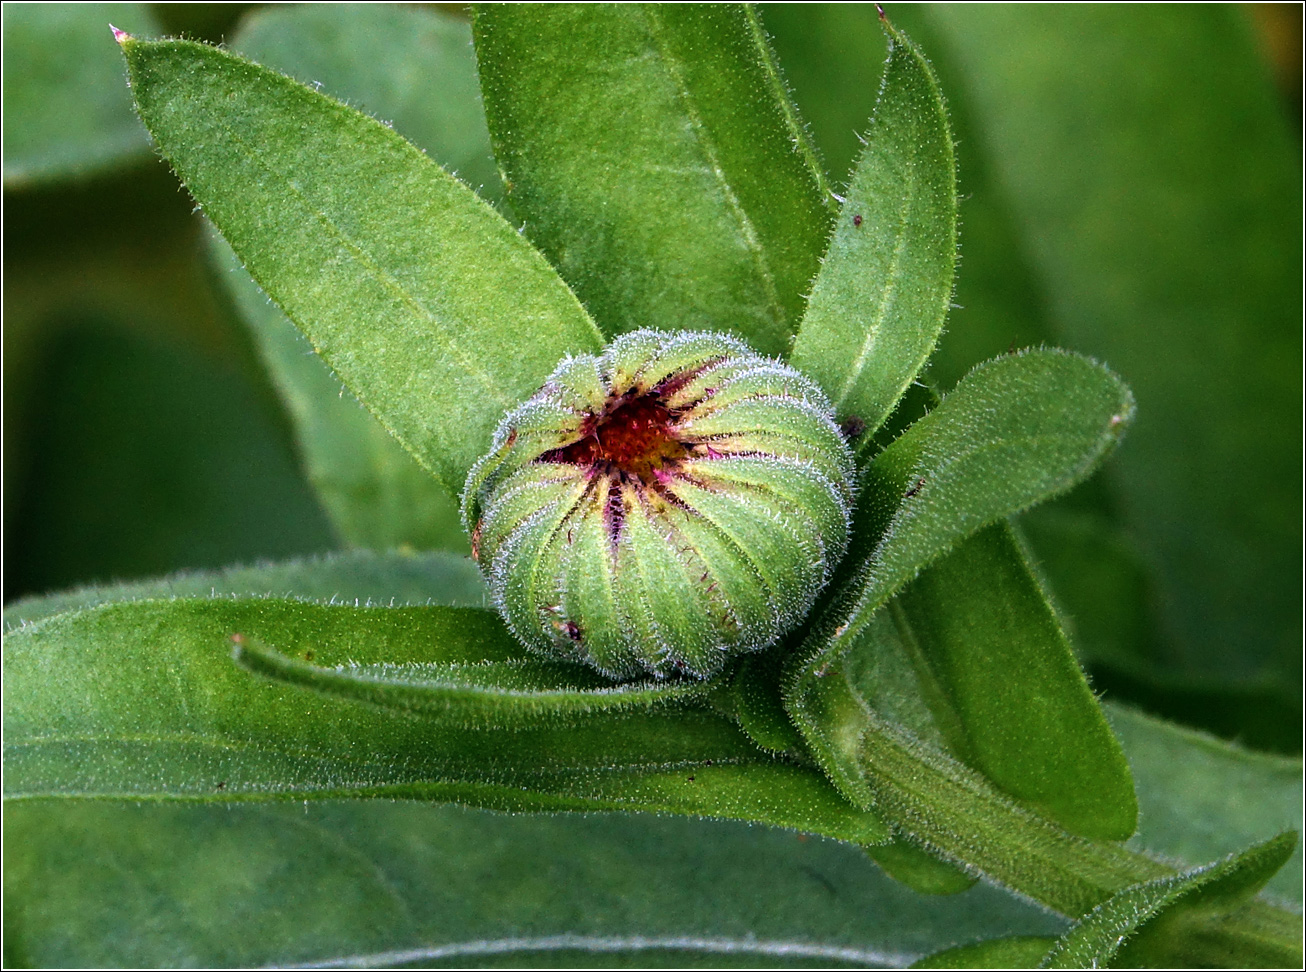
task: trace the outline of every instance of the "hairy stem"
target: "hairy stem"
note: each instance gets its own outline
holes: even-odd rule
[[[1128,885],[1176,873],[1175,869],[1118,844],[1092,841],[1074,836],[997,792],[982,776],[934,748],[923,745],[901,729],[869,713],[870,723],[862,737],[859,758],[879,811],[904,832],[936,852],[1070,918],[1079,918]],[[1300,916],[1257,898],[1238,911],[1212,919],[1203,938],[1217,951],[1235,941],[1257,941],[1287,956],[1300,956]]]

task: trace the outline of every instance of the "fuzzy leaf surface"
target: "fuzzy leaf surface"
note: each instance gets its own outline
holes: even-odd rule
[[[946,108],[934,73],[919,48],[885,21],[890,40],[889,58],[864,150],[857,163],[792,353],[791,363],[818,381],[830,396],[840,417],[857,416],[873,431],[879,428],[932,352],[948,311],[952,292],[957,243],[957,201],[954,151]]]
[[[293,423],[306,474],[341,540],[350,546],[384,550],[406,545],[415,549],[443,548],[460,552],[470,551],[453,496],[347,391],[292,321],[264,295],[226,242],[215,232],[209,240],[209,257],[250,332]]]
[[[503,412],[528,396],[567,352],[595,350],[602,339],[582,308],[541,256],[484,201],[387,126],[295,82],[216,48],[185,41],[146,42],[128,38],[123,41],[138,110],[165,157],[259,283],[301,329],[349,388],[451,493],[457,491]]]
[[[441,9],[407,7],[396,4],[359,5],[333,4],[258,8],[242,19],[231,44],[234,50],[260,64],[285,73],[382,120],[489,201],[498,202],[502,194],[480,97],[470,27],[466,19]]]
[[[479,96],[468,22],[437,10],[325,5],[264,8],[243,19],[231,45],[236,51],[380,118],[492,202],[502,196]],[[289,412],[310,480],[345,543],[384,550],[404,543],[418,549],[443,548],[466,551],[467,543],[451,496],[336,379],[292,322],[256,286],[232,251],[216,234],[209,253],[250,332]]]
[[[677,706],[673,698],[642,698],[633,706],[607,683],[595,692],[588,669],[521,660],[522,651],[493,612],[469,608],[359,608],[280,600],[187,600],[116,603],[53,617],[10,634],[5,643],[6,795],[208,799],[302,799],[368,795],[405,796],[476,804],[502,810],[641,809],[752,819],[862,841],[882,838],[878,820],[847,805],[816,770],[775,761],[751,745],[729,719],[705,707]],[[442,666],[454,690],[444,713],[422,715],[327,696],[249,674],[231,660],[231,635],[237,632],[271,645],[313,655],[313,662]],[[527,687],[525,699],[490,691],[470,677],[458,683],[459,665],[479,671],[514,658],[496,674],[501,682]],[[532,690],[567,694],[574,701],[548,715]],[[591,717],[574,698],[588,694]]]
[[[921,573],[888,607],[919,681],[932,687],[921,694],[936,707],[949,710],[939,720],[950,749],[1013,796],[1077,834],[1095,839],[1124,840],[1134,833],[1138,814],[1133,782],[1123,752],[1077,662],[1073,650],[1008,523],[999,523],[981,530]]]
[[[131,97],[125,86],[122,63],[111,42],[108,27],[111,23],[122,29],[156,34],[160,28],[147,3],[101,3],[67,4],[22,3],[6,5],[3,14],[4,67],[4,184],[7,189],[58,179],[85,176],[126,163],[148,159],[148,137],[131,110]]]
[[[870,797],[858,767],[858,739],[864,727],[864,706],[841,675],[825,677],[871,622],[876,612],[921,571],[984,526],[1081,481],[1114,445],[1133,412],[1129,389],[1100,365],[1064,352],[1036,351],[997,359],[977,368],[938,407],[879,454],[865,473],[851,557],[858,559],[807,638],[803,652],[792,661],[786,679],[786,705],[806,739],[843,791],[862,806]],[[1094,726],[1096,761],[1113,781],[1109,801],[1119,802],[1129,780],[1079,672],[1061,639],[1057,657],[1046,674],[1060,687],[1056,695]],[[1037,596],[1015,612],[1046,628],[1047,605]],[[1024,771],[1014,777],[1015,789],[1029,791],[1032,781]],[[1023,694],[1037,696],[1041,676],[1020,687]],[[1015,564],[1013,576],[1023,577],[1023,565]]]
[[[884,877],[854,848],[741,824],[619,815],[506,816],[456,807],[382,801],[194,805],[41,799],[8,803],[5,816],[8,863],[7,965],[159,965],[284,964],[356,957],[396,963],[401,952],[427,964],[568,964],[651,965],[659,954],[671,954],[679,965],[718,965],[745,954],[750,964],[778,965],[790,960],[770,947],[785,942],[798,964],[901,965],[949,945],[1000,936],[1041,936],[1043,947],[1016,967],[1032,967],[1066,926],[1045,912],[984,884],[956,898],[922,898]],[[1291,762],[1250,753],[1117,707],[1110,708],[1146,796],[1141,838],[1165,853],[1191,839],[1259,839],[1238,836],[1259,810],[1289,821],[1299,818],[1300,777]],[[1237,804],[1208,799],[1191,815],[1193,790],[1209,794],[1239,792]],[[1272,890],[1296,867],[1290,864],[1271,881]],[[747,894],[721,896],[722,887],[752,889]],[[229,935],[237,922],[252,930],[249,935]],[[340,889],[304,895],[305,887]],[[189,920],[159,921],[176,912]]]
[[[755,14],[748,5],[489,5],[479,7],[474,20],[477,54],[490,129],[514,210],[525,218],[527,235],[546,253],[609,335],[642,327],[725,330],[738,334],[764,354],[787,353],[830,224],[822,175]]]
[[[1295,833],[1289,832],[1220,861],[1124,889],[1083,918],[1050,949],[1039,967],[1056,969],[1101,968],[1120,963],[1126,967],[1150,967],[1206,965],[1200,944],[1201,930],[1192,926],[1192,918],[1226,914],[1235,910],[1259,890],[1289,859],[1298,841]],[[1229,967],[1283,967],[1300,961],[1300,943],[1296,951],[1249,939],[1223,958]]]

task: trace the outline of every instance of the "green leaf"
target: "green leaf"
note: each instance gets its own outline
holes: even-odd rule
[[[1057,939],[1044,936],[1014,936],[987,940],[944,950],[913,963],[912,969],[964,969],[968,968],[985,969],[1026,969],[1035,967]]]
[[[1131,382],[1146,415],[1113,469],[1107,505],[1155,572],[1151,625],[1161,633],[1164,664],[1227,686],[1277,680],[1297,688],[1301,681],[1301,440],[1299,424],[1271,418],[1299,413],[1301,394],[1301,133],[1270,82],[1263,42],[1245,8],[1206,6],[1183,11],[1138,5],[1108,17],[1088,7],[1016,9],[931,6],[920,10],[938,30],[937,56],[949,90],[965,89],[974,135],[967,147],[992,170],[1026,256],[1047,294],[1048,337],[1103,357]],[[993,287],[1021,297],[997,260],[988,265]],[[1120,629],[1118,651],[1131,649],[1128,626]]]
[[[125,295],[120,317],[73,313],[41,319],[38,326],[50,339],[27,373],[37,394],[25,404],[33,424],[26,470],[21,457],[5,470],[5,485],[15,499],[9,522],[5,596],[39,593],[97,579],[136,579],[188,568],[212,568],[260,558],[285,558],[329,549],[335,544],[330,525],[299,470],[270,395],[243,371],[175,335],[150,335]],[[88,268],[76,263],[52,286],[51,297],[60,302],[99,302],[100,297],[75,297]],[[179,301],[175,317],[161,317],[163,327],[187,316],[187,296],[204,296],[185,289],[172,296]],[[100,272],[115,275],[124,265],[111,261]],[[45,273],[34,263],[14,276]],[[141,318],[150,318],[158,309],[141,309]],[[201,278],[202,267],[184,269]]]
[[[191,597],[271,596],[334,603],[354,602],[392,606],[433,604],[484,607],[487,593],[480,570],[470,559],[447,552],[414,553],[354,551],[246,567],[237,566],[215,571],[188,571],[163,578],[122,584],[83,587],[76,590],[14,601],[4,608],[4,623],[6,630],[66,612],[79,611],[110,602]]]
[[[837,187],[845,187],[864,146],[861,137],[874,111],[885,63],[874,55],[886,49],[887,33],[872,5],[767,3],[759,11],[792,89],[794,98]],[[897,8],[893,8],[895,26],[903,20]]]
[[[232,45],[239,52],[385,120],[444,167],[456,173],[492,202],[502,195],[480,103],[469,23],[438,11],[385,6],[361,7],[327,5],[265,8],[244,19]],[[421,549],[444,547],[465,552],[468,546],[452,498],[349,393],[345,391],[294,325],[260,292],[226,244],[215,239],[210,254],[250,330],[295,424],[308,475],[343,539],[353,545],[383,549],[405,544]]]
[[[895,967],[956,940],[995,934],[1056,935],[1065,923],[995,888],[982,886],[952,899],[923,898],[881,875],[855,847],[747,824],[612,814],[512,816],[415,802],[357,801],[211,806],[39,800],[5,807],[5,965],[120,967],[343,965],[638,967],[662,966]]]
[[[978,532],[929,568],[875,616],[844,659],[824,677],[845,680],[853,698],[926,743],[946,751],[981,772],[1010,795],[1077,834],[1102,839],[1125,839],[1134,833],[1138,807],[1127,762],[1077,664],[1056,617],[1008,524],[999,524]],[[845,734],[856,734],[859,706],[852,705]]]
[[[148,137],[133,114],[120,60],[111,41],[109,26],[150,34],[161,30],[146,3],[22,3],[6,5],[3,14],[4,163],[3,174],[5,189],[46,181],[83,176],[148,158]]]
[[[1129,886],[1174,876],[1171,869],[1143,855],[1134,855],[1115,844],[1080,840],[1001,798],[983,779],[941,753],[918,743],[908,733],[871,715],[869,730],[862,736],[860,753],[878,804],[888,818],[935,851],[983,871],[989,878],[1019,890],[1068,916],[1083,916]],[[1228,914],[1219,908],[1189,913],[1186,939],[1190,946],[1184,965],[1210,967],[1224,965],[1230,955],[1245,955],[1250,947],[1259,955],[1300,953],[1300,915],[1264,899],[1253,899]],[[1172,796],[1182,803],[1185,795],[1175,792]]]
[[[360,608],[271,599],[181,600],[108,604],[51,618],[10,633],[5,642],[5,784],[8,797],[67,796],[209,799],[303,799],[366,795],[406,796],[467,803],[505,810],[630,809],[742,818],[808,830],[859,842],[880,839],[884,831],[874,816],[848,806],[816,770],[775,761],[752,746],[731,721],[709,709],[671,706],[591,717],[564,714],[524,728],[509,699],[485,700],[475,716],[483,721],[496,700],[510,728],[469,732],[458,719],[421,717],[325,696],[254,676],[232,664],[230,637],[237,632],[275,646],[289,646],[328,662],[489,662],[522,655],[494,613],[467,608]]]
[[[273,6],[254,10],[244,18],[230,44],[235,51],[267,67],[273,68],[381,119],[488,200],[497,202],[502,194],[480,98],[470,27],[467,20],[442,10],[391,5],[337,5]]]
[[[1134,773],[1140,808],[1139,832],[1129,844],[1194,866],[1235,852],[1282,831],[1303,829],[1302,761],[1259,753],[1180,727],[1109,701],[1105,706],[1112,725],[1123,745]],[[1303,852],[1299,844],[1291,866],[1283,868],[1270,880],[1268,891],[1300,904],[1303,898],[1302,871]]]
[[[450,492],[457,491],[504,411],[532,393],[567,352],[595,349],[602,340],[581,307],[541,257],[489,206],[386,126],[273,72],[211,47],[184,41],[147,42],[122,38],[138,109],[164,155],[259,283],[301,329],[345,383]]]
[[[938,686],[942,706],[954,715],[960,735],[945,732],[951,750],[1011,795],[1079,836],[1120,841],[1133,835],[1138,815],[1133,783],[1125,757],[1077,663],[1074,653],[1008,525],[998,524],[980,531],[927,569],[891,603],[890,610],[922,681]]]
[[[896,838],[891,842],[868,846],[866,852],[887,874],[921,894],[940,895],[954,895],[965,891],[976,883],[978,876],[967,872],[903,838]]]
[[[1124,385],[1101,366],[1064,352],[1036,351],[1001,358],[976,368],[937,408],[884,450],[866,470],[851,557],[865,557],[848,575],[806,640],[803,652],[792,660],[786,682],[786,706],[823,766],[849,798],[864,807],[870,797],[857,767],[857,739],[864,727],[863,707],[842,676],[824,678],[890,598],[925,568],[979,528],[1081,481],[1113,446],[1132,415],[1133,401]],[[1062,659],[1062,695],[1074,698],[1084,692],[1078,671]],[[863,552],[879,537],[869,555]]]
[[[348,640],[344,647],[300,642],[273,648],[252,635],[232,634],[235,662],[248,670],[289,684],[390,709],[429,716],[437,720],[471,728],[493,728],[551,721],[572,715],[650,707],[704,695],[715,686],[709,681],[636,681],[615,685],[598,673],[581,665],[523,656],[520,644],[508,634],[497,614],[484,610],[452,609],[433,630],[421,629],[420,654],[388,642],[360,647],[358,638]]]
[[[790,360],[825,388],[841,417],[856,416],[872,431],[879,428],[932,352],[950,305],[957,244],[957,196],[952,137],[937,80],[919,48],[885,22],[890,41],[889,60],[863,154],[858,161]]]
[[[753,9],[744,5],[491,5],[478,7],[473,28],[490,129],[514,209],[526,218],[526,233],[549,256],[608,334],[646,327],[732,331],[766,354],[786,353],[829,229],[821,169],[799,123]]]
[[[444,548],[467,553],[470,549],[459,518],[456,501],[447,490],[346,390],[292,322],[261,291],[224,240],[214,233],[210,239],[210,258],[252,336],[294,424],[307,475],[339,535],[347,544],[384,550],[405,545],[417,549]]]
[[[1122,890],[1077,923],[1049,951],[1039,967],[1063,969],[1108,967],[1118,962],[1127,967],[1179,967],[1207,964],[1209,957],[1200,946],[1201,929],[1193,927],[1193,918],[1229,914],[1255,894],[1290,857],[1297,843],[1297,834],[1290,832],[1217,862]],[[1300,961],[1300,943],[1294,948],[1249,938],[1222,956],[1229,967],[1290,967]]]

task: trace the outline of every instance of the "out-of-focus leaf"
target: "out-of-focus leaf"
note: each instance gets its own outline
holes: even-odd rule
[[[244,18],[231,44],[234,50],[267,67],[274,68],[381,119],[490,201],[498,201],[502,194],[480,98],[470,27],[466,20],[437,9],[412,8],[388,4],[329,4],[261,8]]]
[[[799,123],[753,9],[745,5],[490,5],[479,8],[473,26],[490,127],[514,209],[526,218],[526,233],[546,252],[608,334],[644,328],[732,330],[765,354],[786,353],[820,256],[829,224],[821,170]]]
[[[1133,768],[1140,808],[1139,832],[1129,844],[1193,866],[1229,854],[1286,830],[1303,830],[1302,761],[1256,753],[1108,702],[1106,711]],[[1302,852],[1298,846],[1292,863],[1270,879],[1267,890],[1280,897],[1302,903]]]
[[[470,551],[454,498],[339,382],[293,323],[263,294],[228,246],[216,233],[210,242],[210,256],[253,337],[295,425],[306,472],[341,538],[348,544],[382,550],[405,545],[416,549],[447,548],[461,552]]]
[[[921,50],[885,22],[890,38],[889,60],[863,154],[859,158],[790,360],[825,388],[841,417],[856,416],[872,431],[879,428],[931,353],[946,316],[951,298],[957,239],[957,198],[952,136],[939,86]]]
[[[36,966],[283,966],[297,963],[448,966],[815,966],[896,967],[956,940],[994,934],[1056,935],[1064,922],[993,887],[980,886],[952,899],[923,898],[880,875],[854,847],[771,829],[719,822],[620,815],[508,816],[454,807],[383,801],[211,806],[129,805],[97,801],[39,801],[6,807],[6,964]]]
[[[333,698],[254,676],[231,662],[231,634],[238,633],[318,659],[405,662],[490,661],[522,652],[493,613],[465,608],[357,608],[272,599],[182,600],[107,604],[28,625],[5,638],[5,796],[166,797],[196,799],[286,799],[368,795],[411,796],[512,810],[631,809],[750,819],[868,843],[885,835],[876,817],[847,805],[817,770],[779,762],[752,746],[729,719],[706,707],[673,706],[587,718],[573,713],[522,729],[510,698],[484,698],[473,720],[511,727],[468,732],[459,716],[428,718]],[[584,679],[589,671],[576,667],[553,680]]]
[[[257,388],[242,372],[176,342],[154,339],[116,321],[75,317],[49,323],[58,335],[49,342],[41,397],[31,407],[41,435],[19,488],[20,514],[5,533],[7,592],[35,593],[93,580],[134,579],[186,568],[217,568],[229,563],[327,550],[334,544],[330,526],[295,466],[293,453]]]
[[[862,490],[852,556],[865,557],[838,590],[790,666],[786,687],[786,705],[806,740],[842,791],[860,805],[867,805],[868,793],[857,762],[862,707],[841,677],[824,678],[887,600],[923,569],[981,527],[1073,485],[1087,475],[1115,443],[1132,414],[1132,399],[1122,383],[1102,367],[1071,354],[1043,351],[1004,357],[977,368],[942,404],[881,453],[868,468]],[[1066,692],[1083,694],[1082,678],[1071,660],[1060,666]]]
[[[247,596],[286,597],[330,603],[378,604],[387,606],[432,604],[485,607],[487,591],[480,571],[470,559],[447,552],[416,553],[353,551],[275,563],[233,567],[212,571],[192,571],[139,582],[84,587],[72,591],[22,599],[5,606],[4,623],[6,630],[62,613],[87,609],[104,603],[150,599]]]
[[[159,26],[145,3],[15,3],[4,5],[3,20],[4,183],[6,188],[89,174],[150,156],[148,136],[133,114],[120,56],[112,42],[110,23],[128,31],[157,35]]]
[[[216,49],[184,41],[145,42],[123,37],[137,107],[165,157],[265,291],[276,300],[355,394],[452,493],[460,488],[469,466],[484,452],[501,414],[534,391],[565,353],[596,349],[602,338],[579,304],[542,257],[486,204],[386,126],[282,76]]]
[[[922,9],[943,43],[934,50],[970,111],[975,152],[984,153],[1047,295],[1054,336],[1107,359],[1131,383],[1145,416],[1112,472],[1119,514],[1146,561],[1157,566],[1155,606],[1168,666],[1230,684],[1269,677],[1300,684],[1300,433],[1296,425],[1272,417],[1299,414],[1301,337],[1300,149],[1289,132],[1244,12],[1233,7],[1133,8],[1104,17],[1093,8],[993,9],[961,6]]]
[[[1231,913],[1259,890],[1287,861],[1298,841],[1296,834],[1290,832],[1220,861],[1171,876],[1124,889],[1083,918],[1051,948],[1039,967],[1060,969],[1101,968],[1119,963],[1126,967],[1209,967],[1209,956],[1201,947],[1201,929],[1194,927],[1193,918]],[[1290,967],[1301,961],[1299,941],[1296,948],[1249,937],[1222,955],[1222,967]]]
[[[997,938],[952,948],[936,953],[914,963],[912,969],[1028,969],[1036,966],[1057,939],[1045,936],[1014,936],[1006,938]]]

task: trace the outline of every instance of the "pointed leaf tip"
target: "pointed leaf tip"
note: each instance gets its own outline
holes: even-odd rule
[[[109,24],[111,30],[115,40],[120,45],[133,38],[130,34],[122,30],[111,24]]]

